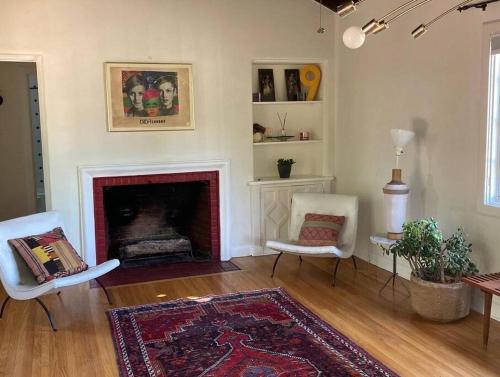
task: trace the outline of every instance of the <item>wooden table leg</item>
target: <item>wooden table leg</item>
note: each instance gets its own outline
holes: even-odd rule
[[[484,308],[483,329],[483,345],[486,347],[488,344],[489,335],[490,323],[491,312],[492,300],[492,294],[483,291],[484,295]]]

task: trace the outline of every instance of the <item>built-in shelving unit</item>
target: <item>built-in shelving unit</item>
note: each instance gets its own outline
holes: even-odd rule
[[[254,163],[254,182],[264,177],[278,177],[276,162],[279,158],[293,158],[296,162],[292,169],[292,177],[297,175],[315,177],[327,175],[325,163],[324,140],[327,136],[328,114],[328,106],[325,106],[327,95],[327,61],[313,59],[295,60],[272,60],[255,60],[252,65],[252,93],[259,93],[258,69],[273,69],[276,102],[252,102],[253,122],[266,127],[266,137],[275,137],[281,135],[281,128],[277,113],[283,118],[285,113],[287,114],[286,129],[286,135],[293,135],[294,139],[286,141],[280,141],[269,139],[259,142],[253,143],[254,151],[253,155]],[[320,67],[322,74],[320,86],[314,101],[287,101],[286,90],[285,70],[290,69],[300,70],[306,64],[312,64]],[[310,140],[305,141],[299,140],[299,134],[303,131],[309,132]]]
[[[255,60],[252,65],[252,93],[259,93],[258,69],[273,69],[276,102],[252,102],[253,123],[257,123],[265,127],[267,139],[253,144],[254,179],[249,182],[252,226],[251,235],[254,256],[273,252],[265,247],[266,240],[273,239],[287,240],[291,198],[297,192],[321,193],[334,191],[334,178],[328,174],[325,140],[328,140],[328,100],[327,95],[328,73],[326,61],[310,59],[298,60]],[[285,69],[300,69],[307,64],[313,64],[320,67],[322,74],[319,90],[314,101],[286,101]],[[280,158],[293,158],[297,163],[293,165],[291,177],[287,179],[279,179],[276,162]],[[287,113],[286,132],[282,133],[277,113],[283,118]],[[299,135],[302,131],[309,132],[309,140],[300,140]],[[285,141],[278,140],[282,134],[294,137]]]

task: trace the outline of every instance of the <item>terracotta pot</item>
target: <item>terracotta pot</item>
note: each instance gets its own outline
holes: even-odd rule
[[[422,280],[412,275],[410,281],[411,304],[414,310],[421,316],[427,319],[440,322],[451,322],[465,317],[470,313],[471,293],[470,287],[462,282],[446,284],[436,283]]]

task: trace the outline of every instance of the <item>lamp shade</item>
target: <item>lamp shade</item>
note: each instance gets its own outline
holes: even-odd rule
[[[346,47],[350,48],[351,49],[356,49],[360,47],[364,44],[366,37],[366,35],[362,28],[361,28],[357,26],[354,26],[350,27],[344,32],[343,37],[343,41]]]
[[[416,134],[412,131],[405,130],[401,129],[392,129],[391,131],[391,135],[393,142],[394,146],[397,148],[404,148],[411,140],[415,135]]]

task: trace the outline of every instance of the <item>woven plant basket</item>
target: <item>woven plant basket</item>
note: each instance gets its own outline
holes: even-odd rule
[[[471,293],[470,287],[462,282],[446,284],[425,281],[412,275],[410,281],[411,304],[414,310],[421,316],[427,319],[440,322],[451,322],[465,317],[470,313]]]

